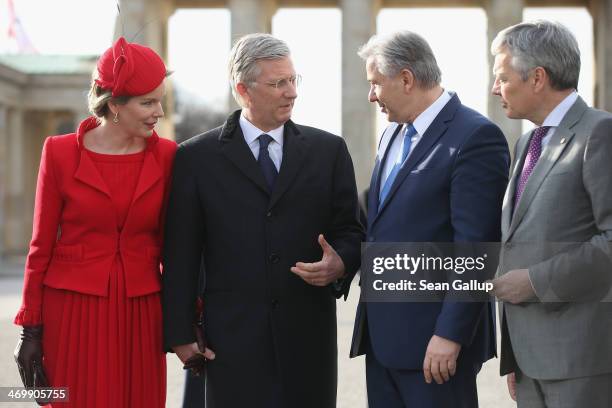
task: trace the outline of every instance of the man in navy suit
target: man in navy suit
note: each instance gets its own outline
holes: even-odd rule
[[[509,151],[504,135],[497,126],[478,113],[462,105],[457,95],[440,87],[441,74],[431,49],[425,40],[416,34],[405,31],[383,37],[374,36],[358,52],[366,62],[367,79],[370,83],[369,100],[379,105],[391,124],[382,135],[371,182],[368,206],[367,242],[484,242],[499,241],[501,208],[509,167]],[[369,408],[417,407],[422,408],[478,407],[476,376],[483,362],[495,356],[494,316],[491,303],[442,301],[425,303],[403,302],[366,302],[363,296],[357,311],[351,356],[366,354],[366,371]]]

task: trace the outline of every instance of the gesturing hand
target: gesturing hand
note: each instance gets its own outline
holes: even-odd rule
[[[320,261],[312,263],[297,262],[294,267],[291,267],[291,271],[302,278],[306,283],[316,286],[325,286],[344,276],[345,272],[345,267],[343,261],[331,245],[327,242],[322,233],[318,237],[318,242],[323,251],[323,255]]]
[[[441,384],[446,381],[449,381],[451,376],[455,375],[456,369],[456,363],[461,347],[459,343],[434,335],[433,335],[429,342],[424,360],[423,367],[425,381],[429,384],[434,379],[437,384]]]

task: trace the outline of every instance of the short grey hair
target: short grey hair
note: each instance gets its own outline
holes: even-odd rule
[[[574,35],[564,26],[560,23],[542,20],[529,22],[524,22],[507,28],[498,33],[491,45],[491,52],[494,56],[506,50],[512,56],[511,63],[512,67],[518,71],[524,82],[528,78],[530,70],[541,66],[548,74],[552,88],[558,90],[577,89],[580,70],[580,51]]]
[[[421,88],[430,89],[441,83],[441,72],[432,50],[426,40],[418,34],[408,31],[400,31],[390,35],[384,36],[374,35],[359,49],[358,54],[364,61],[373,56],[377,68],[381,74],[390,77],[399,74],[402,69],[408,69],[414,76],[417,83]]]
[[[289,48],[285,42],[276,38],[269,34],[259,33],[255,33],[246,35],[237,40],[231,50],[228,66],[229,76],[232,93],[237,102],[241,104],[240,98],[235,89],[236,85],[240,82],[250,85],[254,83],[257,77],[260,73],[260,68],[256,62],[260,60],[269,60],[285,58],[290,56],[290,52]]]

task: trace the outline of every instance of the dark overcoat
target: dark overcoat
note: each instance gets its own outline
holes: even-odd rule
[[[240,111],[235,111],[222,126],[188,140],[178,148],[166,221],[163,282],[164,338],[166,347],[195,342],[191,326],[201,259],[205,270],[205,322],[209,344],[217,358],[207,364],[207,407],[265,407],[271,387],[278,386],[284,406],[294,408],[335,407],[337,378],[336,297],[347,293],[349,278],[344,286],[317,287],[309,285],[289,270],[298,261],[315,262],[321,259],[322,251],[317,241],[318,234],[323,233],[342,259],[350,276],[359,268],[363,230],[358,220],[358,203],[352,162],[343,139],[318,129],[297,125],[290,121],[285,124],[282,163],[273,191],[269,193],[262,171],[244,139],[239,123]]]

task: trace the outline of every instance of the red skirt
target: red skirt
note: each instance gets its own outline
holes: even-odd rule
[[[121,260],[117,257],[111,270],[108,297],[100,297],[46,287],[43,294],[43,366],[52,387],[69,387],[69,403],[54,403],[47,406],[53,407],[84,407],[117,408],[164,407],[166,392],[166,361],[162,346],[162,322],[160,294],[156,293],[139,297],[128,298],[125,291],[124,270]]]

